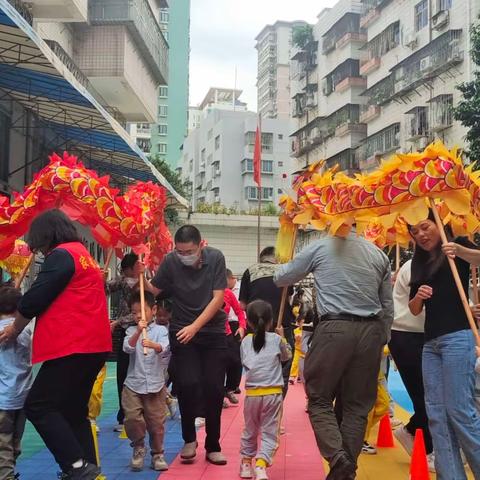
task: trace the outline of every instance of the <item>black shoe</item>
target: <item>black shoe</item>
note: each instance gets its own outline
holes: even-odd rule
[[[355,478],[356,467],[347,454],[342,454],[337,460],[331,469],[325,480],[350,480]]]
[[[65,478],[65,480],[95,480],[101,472],[100,468],[95,465],[88,463],[84,461],[82,466],[78,468],[72,468],[68,473]]]

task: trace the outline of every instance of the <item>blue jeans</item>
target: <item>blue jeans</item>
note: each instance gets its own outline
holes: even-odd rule
[[[461,446],[476,479],[480,479],[480,418],[475,405],[474,394],[475,375],[474,368],[476,359],[474,337],[470,330],[463,330],[435,338],[425,343],[423,351],[423,377],[425,392],[426,407],[435,454],[435,465],[437,473],[437,480],[467,480],[460,453]]]

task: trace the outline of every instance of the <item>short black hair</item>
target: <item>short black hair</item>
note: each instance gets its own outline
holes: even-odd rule
[[[226,274],[227,278],[231,278],[233,277],[233,273],[230,269],[226,269]]]
[[[61,211],[57,209],[52,209],[44,212],[35,218],[31,224],[29,231],[26,237],[26,241],[31,251],[35,252],[39,250],[46,252],[50,251],[62,243],[77,242],[81,242],[81,240],[74,223]]]
[[[126,269],[133,268],[139,259],[138,255],[132,252],[133,253],[127,253],[123,258],[120,265],[121,267],[122,272],[126,270]]]
[[[145,300],[145,304],[152,308],[156,305],[156,301],[155,297],[152,292],[148,291],[144,291]],[[131,309],[134,304],[140,304],[141,300],[140,291],[133,292],[129,299],[129,306]]]
[[[22,294],[20,290],[11,286],[0,286],[0,315],[7,315],[14,314],[17,310],[18,304],[22,297]]]
[[[267,257],[275,256],[275,247],[273,246],[268,246],[263,249],[260,254],[260,259]]]
[[[198,246],[201,242],[201,234],[199,230],[195,226],[191,225],[184,225],[178,229],[175,234],[174,239],[174,243],[189,243],[191,242]]]

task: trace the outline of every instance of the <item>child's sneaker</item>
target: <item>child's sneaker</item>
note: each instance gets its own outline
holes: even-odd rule
[[[241,460],[239,474],[240,478],[247,479],[253,478],[254,473],[252,468],[251,459],[250,459],[245,458]]]
[[[427,455],[427,460],[428,468],[429,472],[434,473],[436,473],[435,464],[435,455],[433,451],[432,453],[428,454]]]
[[[176,398],[169,396],[168,398],[167,396],[166,402],[170,416],[172,419],[175,418],[176,412],[177,414],[178,405],[178,401]]]
[[[268,476],[265,467],[256,466],[255,469],[255,480],[268,480]]]
[[[393,431],[393,434],[396,439],[402,446],[411,457],[413,449],[414,441],[414,436],[409,433],[405,426],[401,426]]]
[[[146,454],[146,450],[145,447],[134,447],[133,453],[130,464],[130,467],[132,471],[139,471],[143,470],[144,464],[144,459]]]
[[[165,459],[163,454],[154,454],[152,457],[151,468],[157,471],[164,471],[168,470],[169,467]]]
[[[362,448],[362,453],[370,455],[374,455],[377,454],[377,449],[366,441],[364,441]]]

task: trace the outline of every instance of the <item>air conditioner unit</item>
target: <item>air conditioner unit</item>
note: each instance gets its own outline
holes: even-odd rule
[[[417,45],[417,37],[416,35],[412,33],[405,34],[404,45],[412,49],[414,49]]]
[[[435,14],[432,18],[432,27],[436,30],[438,30],[448,24],[449,20],[449,14],[448,10],[441,10]]]
[[[405,71],[404,67],[401,67],[396,70],[395,69],[394,77],[395,81],[398,81],[403,79],[405,75]]]
[[[431,65],[431,60],[429,56],[427,57],[425,57],[420,60],[420,71],[424,72],[430,69]]]

